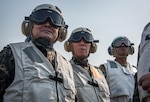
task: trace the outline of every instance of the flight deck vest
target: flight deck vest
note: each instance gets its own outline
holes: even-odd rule
[[[132,98],[132,96],[134,92],[134,85],[135,83],[134,76],[136,72],[136,69],[129,64],[128,64],[127,68],[131,71],[127,72],[125,69],[124,67],[123,69],[123,65],[122,67],[118,62],[109,60],[106,61],[108,62],[104,64],[106,72],[106,77],[110,90],[111,98],[121,96],[128,96]]]
[[[73,79],[73,72],[71,64],[67,61],[58,53],[56,53],[57,66],[54,68],[48,60],[32,42],[23,42],[25,43],[20,43],[10,44],[11,50],[12,50],[15,61],[15,77],[13,81],[10,86],[6,89],[6,91],[4,95],[4,101],[2,102],[75,102],[75,87]]]
[[[90,66],[91,72],[92,70],[91,76],[86,72],[84,68],[83,69],[80,65],[76,65],[73,61],[74,60],[71,60],[72,68],[73,66],[74,74],[75,84],[77,92],[77,102],[110,102],[110,94],[108,86],[104,76],[102,72],[93,66],[91,64]]]

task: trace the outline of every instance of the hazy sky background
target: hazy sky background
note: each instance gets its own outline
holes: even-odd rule
[[[127,37],[134,43],[135,51],[134,55],[128,57],[128,61],[134,65],[138,64],[137,63],[137,58],[138,46],[140,42],[141,38],[141,34],[145,25],[150,21],[150,0],[1,0],[0,3],[0,24],[1,22],[0,29],[1,41],[0,46],[0,50],[9,43],[20,42],[25,40],[25,36],[22,34],[21,29],[21,24],[24,19],[25,16],[29,16],[34,8],[38,5],[41,4],[50,3],[54,5],[56,5],[62,10],[63,16],[66,22],[69,26],[68,30],[68,34],[67,39],[70,35],[70,34],[75,28],[80,27],[86,27],[90,29],[92,31],[94,38],[100,41],[98,44],[98,49],[96,53],[90,55],[89,59],[90,63],[91,63],[98,66],[103,63],[108,59],[114,59],[113,57],[108,54],[107,50],[111,43],[114,38],[118,36],[125,36]],[[65,42],[61,43],[57,42],[54,47],[65,57],[69,60],[71,57],[71,53],[65,52],[64,50],[63,43]]]

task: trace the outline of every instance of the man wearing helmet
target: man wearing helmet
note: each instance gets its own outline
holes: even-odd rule
[[[43,4],[36,7],[33,11],[29,17],[25,17],[25,21],[23,21],[22,26],[22,31],[28,38],[32,38],[26,42],[14,43],[10,44],[3,49],[0,53],[0,102],[56,102],[75,102],[75,93],[76,93],[73,75],[72,65],[54,49],[53,46],[57,40],[61,41],[65,40],[67,32],[67,25],[66,25],[59,8],[53,5],[49,4]]]
[[[133,43],[130,42],[127,37],[122,36],[118,36],[120,37],[115,38],[112,43],[110,47],[108,49],[108,53],[114,57],[116,58],[113,60],[107,60],[107,63],[102,64],[100,65],[100,69],[102,70],[105,75],[110,90],[110,94],[111,102],[132,102],[133,98],[134,88],[135,81],[134,80],[134,76],[136,72],[136,68],[131,65],[127,62],[127,57],[130,53],[132,55],[134,52]]]
[[[89,65],[88,58],[90,54],[91,53],[95,53],[97,49],[96,41],[97,43],[98,41],[99,40],[94,40],[91,32],[88,28],[80,27],[72,31],[72,33],[69,39],[64,43],[64,47],[67,52],[72,52],[72,58],[70,61],[73,67],[74,72],[74,76],[75,84],[77,92],[76,98],[76,102],[110,102],[110,98],[109,89],[107,83],[103,74],[98,68],[90,64]]]

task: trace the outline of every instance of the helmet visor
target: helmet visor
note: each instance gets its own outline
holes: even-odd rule
[[[64,25],[64,21],[61,15],[55,11],[47,9],[41,9],[43,10],[39,10],[34,12],[30,15],[29,20],[30,20],[36,23],[37,24],[42,24],[43,23],[49,18],[52,24],[58,27],[60,27]]]
[[[94,41],[93,36],[87,32],[82,32],[84,31],[80,32],[76,32],[71,35],[68,41],[71,42],[78,42],[83,38],[85,41],[90,43]]]
[[[121,47],[122,43],[123,44],[127,47],[130,47],[132,45],[129,40],[125,39],[120,39],[115,41],[114,41],[112,45],[112,46],[116,48]]]

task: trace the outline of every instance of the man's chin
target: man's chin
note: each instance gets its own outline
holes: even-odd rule
[[[53,37],[45,36],[40,37],[46,40],[50,41],[54,40],[51,38]]]

